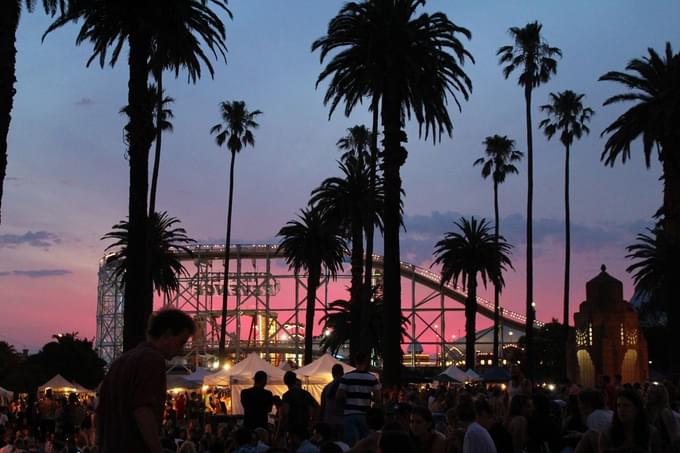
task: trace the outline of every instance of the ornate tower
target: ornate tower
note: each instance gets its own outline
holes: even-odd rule
[[[622,376],[623,383],[643,382],[647,378],[648,372],[647,344],[640,331],[638,315],[623,298],[623,283],[606,272],[606,267],[602,265],[600,274],[586,283],[586,300],[580,304],[579,311],[574,314],[574,322],[576,331],[574,348],[576,359],[570,373],[572,380],[586,386],[593,386],[596,382],[596,378],[606,375],[613,377],[618,374]]]

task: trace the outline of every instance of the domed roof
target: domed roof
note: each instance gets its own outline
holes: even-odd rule
[[[623,300],[623,285],[621,281],[613,277],[606,272],[606,267],[603,263],[601,267],[601,272],[595,277],[586,283],[586,297],[587,301],[596,311],[605,310],[615,310],[620,309],[619,305]]]
[[[411,354],[415,352],[417,354],[422,354],[424,350],[422,344],[418,342],[414,342],[416,343],[410,343],[408,347],[408,353]]]

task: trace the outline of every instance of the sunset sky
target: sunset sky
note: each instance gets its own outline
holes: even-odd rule
[[[574,309],[585,298],[585,284],[606,263],[609,273],[623,281],[625,298],[633,296],[625,248],[648,225],[661,203],[660,169],[656,162],[647,171],[639,144],[628,163],[606,168],[599,160],[604,142],[599,133],[623,110],[623,106],[601,107],[604,100],[623,88],[596,79],[609,70],[623,70],[630,59],[645,56],[648,46],[661,51],[667,40],[680,50],[680,10],[676,0],[615,0],[551,2],[541,0],[454,2],[450,0],[430,0],[420,12],[444,11],[453,22],[472,31],[472,39],[464,43],[477,62],[464,65],[473,83],[473,94],[460,113],[452,106],[454,133],[436,145],[418,138],[417,123],[407,125],[409,158],[402,169],[406,233],[402,234],[402,260],[429,267],[433,246],[461,215],[493,218],[492,186],[471,163],[483,154],[483,138],[497,133],[515,139],[520,150],[526,151],[523,95],[514,75],[505,80],[497,63],[496,49],[511,42],[506,29],[536,20],[542,23],[544,38],[565,53],[554,79],[534,92],[534,124],[545,118],[537,107],[547,102],[549,93],[567,89],[586,94],[584,103],[595,110],[590,135],[573,146],[571,167],[572,245],[571,304]],[[0,338],[22,349],[38,350],[55,332],[76,331],[87,337],[94,337],[98,262],[107,243],[99,239],[127,214],[128,168],[123,141],[124,117],[117,112],[127,101],[127,66],[123,57],[115,68],[84,67],[92,49],[88,43],[75,47],[76,25],[69,25],[40,40],[50,21],[39,9],[22,17],[17,38],[17,89],[9,138],[9,159],[0,232]],[[184,73],[176,80],[166,77],[167,94],[174,98],[174,134],[164,136],[157,207],[181,219],[190,236],[201,241],[223,242],[226,213],[228,156],[208,132],[219,121],[218,102],[243,99],[249,108],[263,110],[254,148],[247,148],[237,157],[233,233],[234,243],[275,243],[277,230],[308,202],[309,194],[324,178],[338,174],[336,141],[354,124],[371,124],[365,105],[348,118],[337,112],[330,120],[322,101],[326,85],[314,86],[321,68],[318,55],[310,52],[311,43],[326,32],[326,26],[344,2],[332,0],[232,0],[229,4],[235,19],[226,20],[228,63],[217,62],[214,80],[206,73],[196,85],[188,85]],[[549,142],[534,128],[535,178],[535,296],[539,320],[561,317],[563,261],[563,194],[564,150],[557,140]],[[500,188],[501,231],[513,245],[514,272],[508,273],[503,305],[522,312],[525,276],[526,162],[522,162],[519,175],[511,176]],[[492,291],[482,289],[482,295],[491,299]]]

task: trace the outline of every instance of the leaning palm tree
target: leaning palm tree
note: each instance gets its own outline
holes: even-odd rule
[[[180,222],[177,218],[171,217],[165,212],[160,213],[154,212],[149,218],[151,224],[149,229],[150,233],[149,238],[150,260],[152,280],[155,289],[158,294],[179,290],[179,284],[178,275],[188,274],[175,252],[179,251],[191,254],[191,250],[186,246],[196,242],[187,236],[185,229],[177,226]],[[113,226],[112,230],[101,239],[116,240],[105,249],[116,252],[106,261],[114,267],[113,278],[124,287],[130,279],[129,266],[129,222],[124,220]]]
[[[550,79],[551,75],[556,73],[557,63],[555,57],[561,57],[562,53],[559,48],[549,46],[541,35],[542,25],[537,22],[532,22],[523,27],[512,27],[508,31],[513,41],[512,45],[502,46],[497,52],[500,64],[504,65],[503,74],[506,79],[515,71],[519,72],[518,83],[524,90],[526,117],[527,141],[527,170],[528,186],[527,190],[526,263],[526,358],[526,373],[531,376],[533,361],[533,326],[535,317],[533,294],[533,149],[531,103],[533,89],[545,83]]]
[[[0,4],[0,215],[2,203],[4,182],[6,174],[7,162],[7,142],[15,93],[14,84],[16,80],[16,34],[24,5],[27,11],[32,11],[36,2],[32,0],[2,0]],[[66,0],[41,0],[46,14],[54,15],[59,8],[62,12],[66,7]]]
[[[152,84],[150,88],[157,101],[154,105],[153,114],[156,132],[155,141],[155,151],[152,172],[151,184],[149,196],[149,215],[156,211],[156,198],[158,182],[162,144],[162,136],[163,132],[173,132],[173,125],[170,120],[174,117],[173,111],[168,106],[175,102],[174,98],[164,95],[164,90],[159,87]]]
[[[504,182],[508,174],[517,174],[518,170],[514,164],[522,159],[523,153],[515,149],[515,141],[510,139],[506,136],[495,135],[486,137],[483,143],[485,147],[485,156],[478,159],[474,162],[473,166],[482,165],[482,177],[485,179],[492,175],[493,177],[495,234],[497,238],[500,236],[500,221],[498,199],[498,186]],[[494,298],[494,324],[493,347],[493,360],[494,364],[498,365],[500,314],[500,288],[495,285]]]
[[[343,176],[328,178],[316,189],[311,193],[310,204],[316,205],[327,216],[339,225],[344,235],[351,243],[351,276],[350,299],[353,319],[350,346],[350,360],[353,364],[357,352],[361,349],[362,321],[364,317],[362,300],[364,248],[363,244],[365,228],[382,227],[382,218],[380,214],[383,202],[382,182],[378,181],[375,193],[371,187],[370,174],[370,169],[365,161],[349,154],[344,161],[338,164]]]
[[[647,228],[648,234],[641,233],[636,236],[637,242],[626,247],[628,252],[626,258],[636,261],[625,269],[632,274],[636,293],[657,301],[659,306],[667,310],[670,304],[663,292],[667,268],[672,258],[665,243],[665,236],[662,227],[658,226],[654,228]]]
[[[612,166],[619,157],[624,164],[630,156],[631,144],[641,137],[645,162],[649,168],[654,150],[662,167],[664,189],[662,207],[660,211],[668,256],[672,258],[665,269],[669,278],[664,279],[664,294],[670,300],[675,300],[680,292],[680,250],[680,127],[680,53],[673,53],[671,44],[667,42],[664,53],[660,55],[653,49],[648,49],[648,56],[630,61],[626,67],[627,72],[611,71],[601,76],[600,80],[618,82],[630,91],[608,98],[603,105],[609,105],[621,102],[635,102],[632,106],[605,129],[601,135],[609,135],[601,157],[605,164]],[[670,348],[672,371],[680,371],[680,304],[671,303],[669,307],[668,320],[671,332]]]
[[[278,253],[282,254],[289,267],[297,274],[302,270],[307,271],[307,298],[304,345],[304,364],[312,362],[312,345],[314,325],[314,319],[317,289],[320,283],[322,268],[323,266],[331,278],[335,279],[338,270],[342,270],[342,264],[343,258],[347,251],[347,246],[336,223],[324,215],[322,211],[313,206],[302,210],[298,220],[289,221],[277,234],[281,239]]]
[[[181,68],[187,71],[190,81],[195,81],[200,75],[201,63],[212,69],[210,62],[201,46],[201,40],[215,56],[225,56],[225,30],[221,18],[212,10],[211,4],[231,15],[222,0],[168,0],[161,2],[146,0],[71,0],[65,12],[50,25],[42,37],[71,22],[80,22],[80,30],[76,38],[77,45],[87,41],[92,43],[93,51],[86,66],[97,60],[102,68],[109,59],[111,66],[115,65],[126,43],[129,47],[128,60],[129,73],[128,88],[129,121],[126,127],[130,173],[129,196],[129,277],[125,288],[123,346],[126,351],[144,340],[147,319],[153,308],[153,292],[147,246],[148,226],[148,162],[150,146],[154,138],[152,111],[153,99],[149,99],[147,87],[154,39],[168,43],[166,50],[174,56],[167,64],[178,73]]]
[[[247,109],[244,101],[225,101],[220,104],[220,112],[223,123],[218,123],[210,129],[210,133],[215,135],[215,139],[218,146],[226,145],[231,154],[229,176],[229,187],[225,250],[222,301],[222,309],[220,330],[219,357],[222,362],[225,358],[226,322],[227,320],[228,280],[230,253],[233,197],[235,156],[246,146],[254,146],[255,142],[253,132],[259,125],[256,121],[257,116],[261,114],[260,110],[251,111]]]
[[[548,117],[539,123],[539,128],[543,129],[548,141],[558,132],[560,132],[560,141],[565,147],[565,190],[564,194],[565,204],[565,257],[564,280],[563,321],[565,332],[569,324],[569,292],[570,270],[570,212],[569,179],[570,148],[575,139],[580,139],[584,134],[588,134],[590,130],[587,125],[594,113],[591,108],[583,106],[582,100],[585,95],[575,93],[569,89],[559,93],[550,93],[550,103],[540,107],[542,111],[547,113]]]
[[[434,254],[435,258],[433,265],[441,264],[441,285],[452,280],[455,286],[460,278],[467,291],[467,295],[465,303],[466,335],[466,368],[475,369],[475,334],[477,299],[477,278],[479,273],[485,288],[488,280],[501,289],[504,285],[503,271],[512,266],[509,256],[511,245],[507,243],[503,237],[497,237],[491,231],[491,227],[485,219],[478,221],[473,216],[470,221],[464,218],[454,224],[459,228],[460,232],[448,232],[435,246]]]
[[[331,78],[323,101],[330,106],[330,116],[340,103],[344,101],[346,116],[366,97],[370,98],[370,108],[376,118],[379,104],[383,127],[384,147],[382,164],[385,188],[384,270],[385,330],[384,378],[387,385],[398,384],[402,356],[400,330],[401,293],[399,239],[401,182],[400,167],[405,163],[407,152],[401,144],[407,140],[403,129],[407,118],[414,115],[426,139],[431,135],[435,143],[444,131],[451,136],[453,125],[447,110],[447,98],[452,99],[460,107],[457,96],[461,95],[467,100],[472,83],[461,67],[466,58],[474,60],[458,38],[460,34],[470,39],[470,31],[454,24],[442,13],[416,15],[416,11],[424,2],[420,0],[373,0],[346,3],[328,25],[327,34],[313,43],[312,50],[319,49],[321,62],[332,52],[338,51],[320,74],[317,83]]]
[[[173,125],[170,120],[174,118],[173,112],[168,106],[175,102],[174,98],[165,96],[160,92],[161,103],[154,103],[153,112],[153,116],[155,123],[156,136],[155,141],[155,151],[152,174],[151,185],[149,195],[149,216],[157,211],[155,208],[161,151],[161,136],[163,132],[173,132]],[[148,89],[148,95],[150,99],[157,99],[159,95],[158,87],[154,84],[149,84]],[[130,115],[130,109],[128,105],[119,110],[121,114]]]

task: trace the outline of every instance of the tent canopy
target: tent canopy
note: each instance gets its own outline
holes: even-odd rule
[[[13,398],[14,393],[2,387],[0,387],[0,402],[11,401]]]
[[[506,370],[496,366],[488,368],[483,374],[481,379],[485,382],[508,382],[511,378],[510,373]]]
[[[203,378],[208,375],[211,374],[211,371],[205,368],[199,367],[197,367],[195,372],[185,376],[183,376],[186,380],[198,382],[199,384],[203,382]]]
[[[329,383],[333,380],[332,373],[332,369],[334,365],[338,364],[342,366],[345,373],[351,372],[355,368],[338,360],[331,355],[326,353],[316,360],[301,368],[295,371],[298,377],[307,381],[308,384],[325,384]]]
[[[185,374],[185,376],[177,375],[168,375],[166,378],[166,389],[196,389],[201,387],[201,382],[193,380],[189,380]]]
[[[59,374],[57,374],[45,383],[38,388],[39,391],[44,391],[48,389],[51,389],[55,391],[66,391],[77,392],[78,390],[75,384],[69,381]]]
[[[468,377],[470,381],[479,381],[481,380],[481,376],[473,370],[469,368],[465,371],[465,373]]]
[[[257,353],[253,352],[244,359],[228,369],[219,371],[215,373],[206,375],[203,379],[203,384],[213,386],[226,386],[237,383],[242,384],[252,383],[254,374],[258,371],[264,371],[268,377],[268,383],[275,383],[279,384],[283,382],[283,378],[285,371],[275,367],[268,362],[259,357]]]
[[[443,381],[447,381],[466,382],[472,380],[464,371],[452,365],[441,373],[432,379]]]

